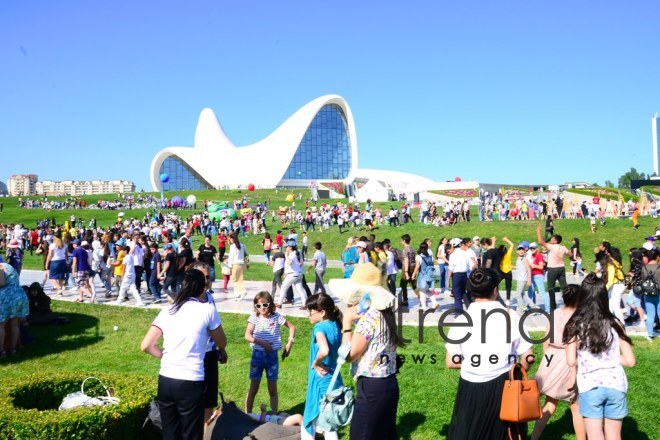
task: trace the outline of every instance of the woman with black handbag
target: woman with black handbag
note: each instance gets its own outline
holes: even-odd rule
[[[207,285],[207,280],[203,273],[197,269],[185,270],[181,288],[171,307],[164,308],[156,318],[147,332],[141,344],[141,350],[161,360],[157,396],[163,427],[163,439],[168,440],[199,439],[203,438],[204,424],[205,386],[204,363],[209,334],[220,350],[224,350],[227,342],[218,314],[214,306],[205,301]],[[162,349],[156,344],[161,337],[164,341]]]

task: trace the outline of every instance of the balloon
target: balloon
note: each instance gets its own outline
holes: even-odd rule
[[[454,181],[459,182],[460,182],[463,180],[459,177],[455,177]]]
[[[195,195],[192,194],[188,196],[186,200],[189,205],[193,205],[195,204],[197,200]]]
[[[161,173],[160,176],[160,181],[161,183],[165,183],[169,182],[170,176],[169,178],[169,174],[165,173]]]
[[[251,183],[247,186],[248,191],[252,192],[253,191],[255,190],[255,185]]]
[[[210,204],[212,205],[208,205],[207,210],[210,213],[212,213],[217,211],[222,208],[221,207],[219,204]]]
[[[288,194],[290,195],[287,195],[286,200],[287,202],[292,203],[294,200],[294,196],[292,194]]]
[[[125,215],[125,213],[124,212],[120,212],[118,215],[118,217],[124,217]]]
[[[172,197],[171,202],[172,205],[176,207],[177,207],[183,204],[183,200],[180,196],[176,195],[177,196]]]

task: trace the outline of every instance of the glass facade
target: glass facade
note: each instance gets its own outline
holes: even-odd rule
[[[164,191],[193,190],[200,190],[212,188],[207,182],[186,163],[175,154],[166,158],[160,166],[159,174],[165,173],[169,175],[169,181],[166,183],[161,183]]]
[[[323,107],[314,118],[307,130],[287,170],[282,179],[319,179],[338,180],[348,177],[351,167],[351,148],[347,121],[342,109],[338,105],[328,104]]]

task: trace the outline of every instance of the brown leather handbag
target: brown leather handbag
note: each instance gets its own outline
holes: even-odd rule
[[[540,400],[540,395],[536,380],[529,380],[525,369],[519,362],[511,367],[510,372],[509,379],[505,381],[502,396],[502,401],[500,413],[500,419],[504,421],[518,423],[530,421],[539,419],[542,415]],[[514,376],[521,377],[514,380]],[[516,374],[517,370],[521,373]]]

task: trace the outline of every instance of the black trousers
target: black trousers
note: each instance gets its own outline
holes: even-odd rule
[[[392,295],[396,295],[396,273],[387,276],[387,286],[390,291]]]
[[[356,380],[357,396],[355,402],[353,418],[354,422],[350,425],[350,440],[398,440],[396,418],[399,396],[399,387],[395,374],[382,378],[370,378],[361,376]]]
[[[547,268],[547,284],[550,301],[550,310],[552,311],[556,309],[555,286],[556,282],[558,281],[561,289],[563,290],[567,285],[566,278],[566,272],[564,267],[559,267],[555,268]]]
[[[284,269],[280,269],[274,272],[273,273],[273,278],[271,291],[271,295],[274,299],[276,292],[277,288],[281,288],[282,284],[282,277]]]
[[[142,266],[134,266],[135,274],[135,285],[139,294],[142,281],[142,276],[144,271],[144,267]]]
[[[402,273],[400,282],[401,294],[401,300],[405,302],[409,301],[408,300],[408,285],[410,285],[414,290],[415,286],[415,282],[412,278],[412,271],[409,271],[410,278],[408,279],[407,280],[404,273]]]
[[[512,272],[504,273],[501,272],[501,276],[500,281],[501,282],[502,278],[505,282],[506,296],[507,301],[511,299],[512,281]]]
[[[191,381],[175,379],[159,376],[157,397],[162,421],[163,433],[163,440],[198,440],[203,438],[204,412],[204,396],[205,386],[204,381]]]

